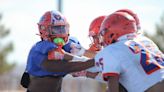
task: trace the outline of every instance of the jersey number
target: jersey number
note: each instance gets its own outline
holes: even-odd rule
[[[96,66],[99,67],[101,67],[102,71],[103,69],[103,58],[100,58],[98,62],[96,62]]]
[[[128,45],[130,49],[131,49],[133,53],[138,54],[136,53],[141,53],[141,56],[140,63],[142,67],[146,74],[148,74],[148,75],[161,68],[162,67],[164,67],[164,58],[158,53],[162,53],[158,50],[152,49],[150,49],[151,45],[150,43],[149,46],[145,46],[143,42],[143,45],[142,43],[138,43],[133,41],[128,44]]]

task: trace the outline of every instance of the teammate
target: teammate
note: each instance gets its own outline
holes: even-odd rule
[[[96,18],[91,22],[89,29],[89,37],[91,38],[92,42],[91,46],[90,46],[89,50],[97,53],[99,51],[103,49],[103,47],[101,42],[99,38],[100,27],[102,23],[106,16],[100,16]],[[92,78],[98,81],[106,84],[107,83],[103,80],[102,76],[102,73],[100,72],[95,72],[97,71],[93,72],[95,71],[89,72],[89,70],[86,74],[87,77]],[[119,87],[119,92],[127,92],[125,88],[120,84]],[[122,9],[122,10],[119,11],[123,12],[128,12],[126,11]]]
[[[101,43],[99,39],[98,32],[99,34],[100,27],[102,22],[106,16],[104,15],[100,16],[99,16],[94,19],[91,23],[89,27],[89,36],[91,40],[90,48],[88,50],[92,52],[95,52],[96,53],[102,49],[102,47]],[[88,71],[86,74],[87,77],[95,79],[101,82],[104,82],[102,79],[101,73],[98,71]],[[94,57],[96,55],[95,53]]]
[[[102,47],[101,44],[99,40],[99,36],[98,35],[101,24],[105,17],[106,16],[99,16],[95,18],[91,23],[89,27],[89,36],[91,40],[92,43],[91,44],[89,49],[87,49],[94,52],[99,51],[103,48]]]
[[[92,42],[89,49],[87,50],[85,50],[84,55],[84,56],[88,57],[90,57],[86,55],[88,54],[85,54],[88,50],[91,55],[92,52],[93,56],[99,51],[102,49],[101,43],[98,36],[99,30],[102,22],[106,16],[100,16],[96,18],[91,22],[89,30],[89,37],[90,37]],[[102,87],[106,87],[104,85],[104,82],[106,85],[106,82],[102,79],[102,75],[100,69],[98,69],[95,67],[93,68],[91,68],[85,71],[77,72],[73,73],[74,78],[75,77],[82,76],[88,76],[86,77],[94,79],[96,80],[102,83],[103,83],[102,86]],[[69,49],[69,52],[71,52],[70,48],[71,50],[71,47],[74,47],[74,51],[72,50],[73,52],[77,52],[75,53],[74,54],[78,55],[76,54],[78,53],[80,49],[78,49],[82,46],[79,46],[79,41],[77,39],[73,38],[71,38],[70,43],[69,43],[66,45],[64,45],[68,47],[71,46]],[[121,92],[127,92],[125,88],[120,85],[119,90]],[[74,43],[72,44],[76,46],[72,46],[69,44]]]
[[[60,92],[61,90],[61,86],[63,77],[67,74],[73,72],[80,71],[88,68],[94,66],[94,62],[93,59],[87,60],[70,54],[65,52],[62,48],[65,43],[67,42],[69,35],[69,25],[66,19],[60,12],[56,11],[47,11],[41,18],[38,24],[39,31],[40,33],[41,41],[37,42],[31,49],[28,56],[26,71],[30,74],[30,83],[28,87],[28,92]],[[87,61],[85,62],[69,62],[71,61],[75,61],[77,60],[82,61]]]
[[[101,42],[99,38],[100,27],[102,23],[106,16],[100,16],[96,18],[91,22],[89,29],[89,36],[92,42],[89,49],[88,50],[93,52],[97,52],[101,50],[103,47]],[[137,30],[140,30],[140,22],[137,15],[132,11],[128,9],[121,9],[116,11],[117,12],[122,12],[127,13],[133,17],[135,19]],[[89,76],[93,78],[97,75],[95,73],[91,74],[93,73],[87,73],[88,75]],[[100,78],[99,78],[97,79],[102,79]]]
[[[163,89],[164,83],[164,57],[163,53],[159,50],[155,43],[141,34],[138,33],[139,25],[139,20],[138,23],[136,17],[135,16],[127,12],[121,11],[117,11],[113,13],[106,17],[101,26],[100,31],[100,37],[102,40],[103,45],[105,48],[98,53],[95,57],[96,65],[103,70],[102,71],[102,72],[104,80],[107,81],[108,85],[108,92],[119,92],[119,82],[126,88],[128,92],[164,92],[164,87]]]
[[[72,53],[70,49],[72,49],[72,50],[75,55],[84,56],[82,57],[93,58],[96,54],[96,53],[102,49],[102,47],[98,37],[98,33],[99,33],[100,26],[102,22],[105,17],[106,16],[100,16],[96,18],[91,22],[89,29],[89,36],[91,40],[90,48],[88,50],[84,48],[80,45],[80,43],[77,39],[73,37],[72,39],[71,37],[69,43],[65,45],[69,50],[70,51],[66,50],[71,53]],[[94,68],[90,69],[87,73],[87,77],[94,78],[95,78],[95,76],[100,72],[96,69],[92,69]],[[77,77],[82,75],[85,76],[84,70],[83,72],[80,72],[74,73],[74,76],[78,76]],[[97,79],[101,79],[100,77],[101,77],[100,75],[99,78]],[[74,43],[71,45],[69,44]],[[104,80],[100,80],[102,81]]]

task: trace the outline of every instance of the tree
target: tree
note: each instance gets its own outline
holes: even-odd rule
[[[151,35],[147,33],[145,34],[154,41],[162,52],[164,52],[164,43],[163,45],[164,39],[164,14],[163,12],[161,19],[160,17],[160,22],[155,25],[156,29],[155,34]]]
[[[13,43],[11,42],[9,42],[3,46],[2,44],[4,39],[9,35],[10,31],[9,29],[5,29],[4,25],[1,24],[2,14],[0,14],[0,74],[2,74],[12,69],[15,65],[14,63],[12,64],[8,63],[7,58],[8,54],[13,51]]]

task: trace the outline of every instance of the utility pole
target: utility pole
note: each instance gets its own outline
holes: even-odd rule
[[[58,0],[58,11],[62,13],[62,0]]]

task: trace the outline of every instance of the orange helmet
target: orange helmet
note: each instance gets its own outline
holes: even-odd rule
[[[111,14],[105,18],[101,26],[100,31],[100,37],[101,37],[104,44],[104,45],[108,45],[117,41],[119,37],[124,35],[126,34],[133,33],[137,31],[136,22],[134,18],[134,17],[129,14],[125,12],[115,12]]]
[[[102,21],[104,20],[105,16],[100,16],[96,18],[91,22],[89,29],[89,36],[93,36],[98,35]]]
[[[65,42],[67,42],[69,34],[69,25],[66,19],[60,12],[56,11],[47,11],[41,18],[38,24],[39,31],[40,33],[39,35],[41,36],[42,40],[46,40],[53,41],[54,38],[60,38],[64,39]]]
[[[128,9],[122,9],[115,11],[118,12],[125,12],[131,15],[132,17],[133,15],[133,19],[134,18],[136,23],[137,29],[140,29],[140,22],[138,17],[137,14],[136,14],[132,11]]]
[[[100,16],[96,18],[91,22],[89,29],[89,37],[91,38],[92,44],[90,45],[90,49],[88,50],[95,51],[99,51],[101,47],[100,45],[100,41],[99,40],[98,35],[102,21],[104,20],[105,16]]]

